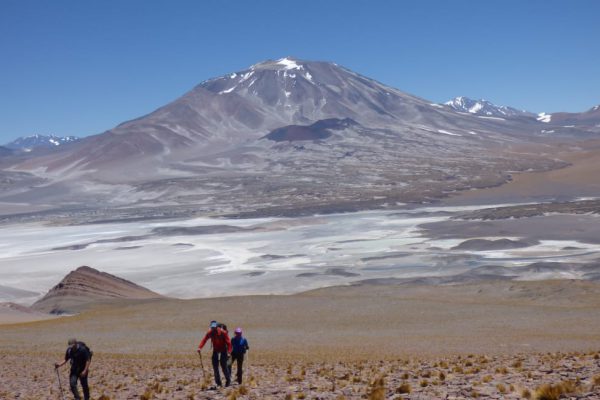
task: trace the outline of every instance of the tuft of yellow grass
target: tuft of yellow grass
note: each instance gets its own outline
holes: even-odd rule
[[[555,385],[547,384],[541,386],[536,389],[535,396],[535,400],[556,400],[560,399],[562,395],[570,394],[575,393],[577,389],[574,383],[569,381],[565,381],[559,383]]]
[[[439,371],[438,376],[439,380],[443,382],[443,380],[444,382],[446,378],[446,374],[443,371]]]
[[[384,400],[385,398],[386,390],[385,385],[385,381],[383,377],[380,377],[373,380],[370,386],[368,396],[368,400]]]
[[[406,382],[404,382],[396,389],[396,393],[401,394],[407,394],[411,393],[412,389],[410,384]]]
[[[502,384],[500,383],[496,385],[497,390],[502,394],[506,393],[506,387]]]

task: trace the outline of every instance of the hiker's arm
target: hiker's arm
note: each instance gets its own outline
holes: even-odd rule
[[[55,368],[59,368],[63,366],[63,365],[67,363],[70,358],[70,354],[68,350],[65,353],[64,359],[61,361],[55,363]]]
[[[227,345],[227,350],[228,354],[231,354],[233,349],[230,337],[226,333],[225,337],[225,341]]]
[[[209,333],[207,333],[204,337],[200,343],[198,347],[198,352],[201,352],[202,347],[203,348],[207,341],[209,337]]]
[[[89,359],[86,362],[85,367],[80,376],[84,377],[87,376],[90,364],[91,364],[91,358],[87,358]]]

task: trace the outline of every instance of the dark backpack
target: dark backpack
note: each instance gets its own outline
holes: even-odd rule
[[[87,351],[90,355],[90,362],[91,360],[93,355],[93,351],[83,342],[78,342],[78,345],[81,346],[87,350]]]
[[[227,332],[228,331],[227,327],[228,326],[223,323],[217,322],[217,327],[222,329],[223,330]]]

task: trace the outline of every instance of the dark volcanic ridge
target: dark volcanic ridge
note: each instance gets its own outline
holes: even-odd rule
[[[62,314],[79,312],[89,304],[110,300],[134,300],[162,298],[162,296],[132,282],[118,277],[86,266],[82,266],[71,272],[58,284],[51,289],[46,295],[31,306],[33,310],[56,314]]]
[[[350,118],[340,119],[333,118],[329,119],[321,120],[309,126],[297,125],[291,125],[277,129],[265,136],[265,138],[276,142],[288,141],[290,142],[297,141],[308,141],[323,140],[329,138],[332,134],[331,130],[342,130],[358,124]]]

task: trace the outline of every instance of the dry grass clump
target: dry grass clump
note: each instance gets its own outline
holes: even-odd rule
[[[153,398],[154,397],[153,394],[154,394],[152,390],[150,389],[146,389],[144,393],[140,395],[140,400],[149,400]]]
[[[383,377],[375,378],[370,385],[368,396],[368,400],[384,400],[385,398],[386,390],[385,385],[385,381]]]
[[[443,382],[443,380],[444,382],[446,378],[446,374],[443,371],[439,371],[438,376],[439,380]]]
[[[565,395],[575,393],[577,389],[573,382],[565,381],[567,382],[561,382],[555,385],[547,384],[540,386],[536,390],[535,400],[556,400],[560,399],[562,395]]]
[[[401,394],[407,394],[411,393],[412,389],[410,384],[406,382],[404,382],[396,389],[396,393]]]
[[[505,367],[504,366],[496,368],[495,372],[499,374],[503,374],[504,375],[508,374],[508,369]]]
[[[521,397],[523,397],[525,399],[531,399],[532,395],[531,391],[528,389],[523,389],[521,393]]]

